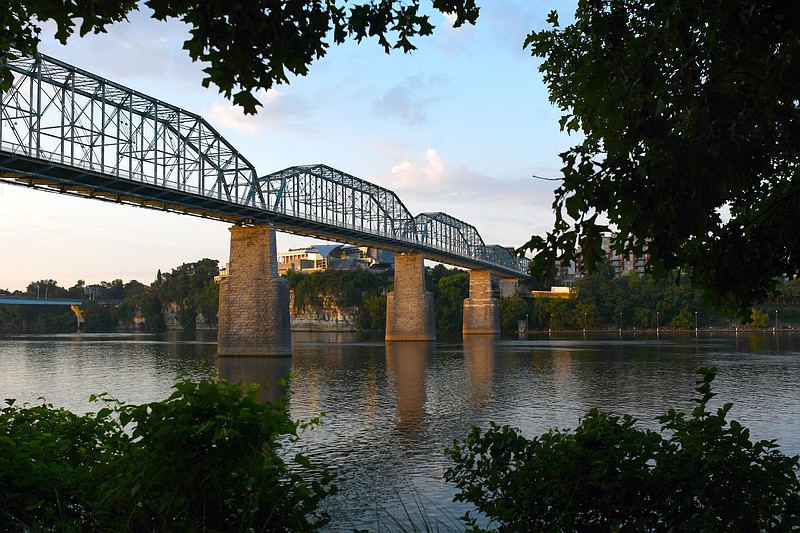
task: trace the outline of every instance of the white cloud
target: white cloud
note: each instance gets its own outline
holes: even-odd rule
[[[486,243],[518,246],[527,241],[532,234],[542,234],[552,228],[552,218],[551,208],[553,183],[533,179],[530,175],[503,179],[472,170],[464,165],[450,165],[435,148],[429,148],[416,155],[396,156],[401,147],[391,144],[391,150],[398,160],[386,174],[366,179],[393,190],[412,213],[431,212],[444,212],[476,227]]]
[[[428,148],[421,157],[404,159],[393,166],[387,180],[391,189],[397,191],[420,190],[420,189],[429,191],[439,189],[444,183],[446,179],[446,172],[443,161],[435,149]]]
[[[207,120],[216,127],[221,126],[234,130],[241,133],[250,134],[254,135],[259,133],[261,128],[257,121],[244,114],[241,108],[232,104],[215,101],[211,106],[204,114]]]
[[[276,89],[271,89],[267,91],[259,91],[257,98],[261,104],[256,115],[246,115],[241,108],[227,101],[215,100],[203,114],[211,124],[223,126],[247,135],[258,135],[269,129],[289,131],[306,135],[315,133],[316,129],[308,120],[315,107],[307,100],[292,92],[286,92]]]

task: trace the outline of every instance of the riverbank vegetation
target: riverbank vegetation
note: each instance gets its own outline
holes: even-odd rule
[[[264,403],[257,398],[257,386],[233,385],[219,378],[199,379],[181,378],[176,382],[173,394],[165,400],[141,405],[125,405],[106,396],[95,397],[102,407],[95,413],[81,415],[47,404],[18,406],[10,399],[0,411],[0,530],[11,531],[313,531],[326,524],[329,518],[318,509],[321,501],[335,490],[330,472],[314,467],[298,447],[298,435],[320,421],[299,422],[291,420],[284,403]]]
[[[661,432],[641,428],[631,415],[618,416],[592,409],[583,417],[575,431],[556,429],[528,440],[513,428],[492,423],[486,431],[474,427],[469,435],[445,451],[454,464],[446,469],[445,478],[459,487],[456,500],[474,504],[491,522],[492,530],[509,531],[794,531],[800,528],[800,482],[798,478],[798,456],[788,457],[779,452],[775,441],[751,442],[748,428],[726,417],[733,404],[728,403],[712,412],[708,403],[714,396],[711,386],[717,369],[698,369],[696,406],[690,415],[672,410],[657,418]],[[485,531],[468,512],[464,519],[471,531]]]
[[[745,327],[758,328],[787,327],[800,323],[800,279],[779,282],[774,298],[752,307],[746,320],[732,320],[705,303],[702,294],[691,287],[687,279],[656,278],[631,272],[617,278],[606,263],[576,281],[567,298],[516,295],[499,300],[500,323],[503,331],[514,331],[522,321],[532,330],[676,329]],[[159,271],[149,286],[133,280],[125,284],[119,279],[88,288],[81,279],[71,288],[63,288],[53,280],[42,280],[30,283],[25,292],[15,291],[12,296],[84,299],[88,291],[99,291],[97,300],[87,300],[82,306],[85,332],[126,330],[137,327],[146,331],[163,331],[168,327],[192,331],[199,325],[212,329],[216,327],[219,302],[218,261],[202,259],[196,262],[186,263],[165,273]],[[292,313],[323,311],[331,307],[344,310],[353,318],[356,330],[379,331],[385,328],[386,294],[393,289],[391,273],[374,273],[362,270],[305,273],[289,272],[286,276],[293,295]],[[463,320],[463,300],[469,296],[469,272],[438,264],[426,269],[426,289],[433,294],[436,329],[443,332],[461,332]],[[0,333],[68,333],[76,330],[76,317],[66,306],[0,305]]]
[[[183,330],[195,330],[199,315],[210,328],[216,325],[219,293],[218,284],[214,279],[219,273],[218,261],[205,258],[195,262],[183,264],[166,273],[158,271],[154,280],[148,286],[134,279],[126,283],[119,279],[88,286],[80,279],[71,288],[62,288],[53,279],[31,282],[25,291],[2,291],[11,296],[18,297],[61,299],[70,298],[85,300],[81,307],[84,323],[83,330],[89,332],[107,332],[137,328],[147,331],[162,331],[167,329],[167,317]],[[70,333],[76,331],[76,317],[68,306],[42,305],[10,305],[0,305],[0,333]]]

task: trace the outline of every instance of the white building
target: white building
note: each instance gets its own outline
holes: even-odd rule
[[[305,272],[312,272],[326,270],[353,270],[357,268],[367,269],[393,266],[395,256],[390,252],[369,247],[360,247],[348,245],[335,244],[333,245],[315,245],[304,248],[292,249],[278,253],[278,270],[280,275],[288,271]]]

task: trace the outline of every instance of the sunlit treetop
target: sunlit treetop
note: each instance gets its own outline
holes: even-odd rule
[[[342,44],[349,38],[358,41],[374,38],[387,53],[396,48],[406,52],[415,49],[414,38],[431,34],[434,27],[419,0],[375,0],[368,2],[350,2],[343,0],[148,0],[142,5],[152,10],[152,17],[159,20],[178,19],[190,25],[189,35],[183,46],[193,60],[206,64],[203,86],[216,85],[223,95],[242,107],[246,113],[255,113],[259,103],[254,93],[289,81],[289,75],[306,75],[312,62],[323,57],[331,44]],[[4,0],[0,5],[0,56],[33,56],[40,41],[43,22],[52,21],[56,26],[55,38],[64,44],[77,31],[79,35],[105,32],[109,25],[126,20],[127,13],[140,8],[136,0]],[[479,10],[474,0],[430,0],[433,9],[452,15],[454,27],[476,22]],[[12,73],[4,67],[0,71],[0,90],[7,89],[12,82]]]

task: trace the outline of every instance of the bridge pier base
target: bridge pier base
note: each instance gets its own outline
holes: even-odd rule
[[[291,341],[288,280],[278,276],[275,231],[269,224],[252,227],[230,227],[231,239],[229,276],[220,282],[218,333],[218,356],[291,356]]]
[[[498,300],[493,297],[492,293],[491,272],[487,270],[471,270],[469,273],[470,279],[469,298],[464,300],[463,311],[463,320],[462,335],[469,335],[483,334],[487,335],[500,333],[500,326]]]
[[[418,253],[395,254],[394,291],[387,295],[386,329],[385,341],[432,341],[436,339],[435,328],[433,294],[425,290],[424,259],[422,254]]]
[[[83,328],[85,321],[83,317],[81,309],[78,305],[72,304],[70,308],[76,316],[77,325],[77,329],[79,332],[83,330]]]

